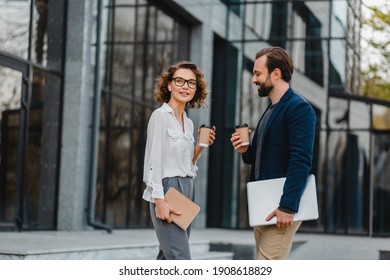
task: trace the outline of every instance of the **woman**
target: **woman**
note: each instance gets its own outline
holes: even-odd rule
[[[152,113],[148,124],[144,166],[144,180],[146,187],[142,198],[150,202],[150,214],[159,242],[160,250],[156,259],[191,259],[189,241],[190,227],[185,231],[173,223],[170,217],[170,213],[181,214],[165,201],[164,196],[169,187],[173,187],[193,201],[194,197],[193,180],[198,169],[196,163],[202,149],[198,144],[194,145],[194,129],[193,122],[186,116],[185,108],[200,108],[204,106],[207,93],[203,74],[195,64],[184,61],[169,67],[168,71],[160,76],[156,91],[156,101],[163,105]],[[210,134],[209,145],[215,141],[215,126]]]

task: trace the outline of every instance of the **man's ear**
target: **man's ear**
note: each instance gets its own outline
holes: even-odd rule
[[[282,79],[282,74],[280,69],[279,68],[275,68],[273,72],[275,76],[275,78]]]

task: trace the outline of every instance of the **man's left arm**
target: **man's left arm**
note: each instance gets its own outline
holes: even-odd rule
[[[279,210],[291,214],[287,212],[298,212],[300,199],[306,184],[308,174],[312,167],[313,149],[314,144],[316,119],[314,111],[310,104],[304,101],[301,101],[294,106],[289,112],[288,117],[289,152],[289,156],[288,169],[282,197],[281,197]]]

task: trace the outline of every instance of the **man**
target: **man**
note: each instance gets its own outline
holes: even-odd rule
[[[286,51],[279,47],[264,48],[256,54],[252,82],[257,86],[259,96],[269,98],[270,104],[259,120],[251,145],[247,146],[241,146],[242,141],[238,133],[233,133],[230,139],[235,150],[241,154],[244,162],[251,165],[251,173],[250,180],[254,181],[286,177],[283,193],[280,199],[279,207],[270,213],[266,219],[267,221],[276,216],[277,220],[276,225],[258,226],[253,228],[256,244],[257,259],[286,259],[290,252],[294,236],[301,223],[293,220],[294,214],[298,211],[300,199],[307,180],[308,174],[311,168],[315,131],[315,114],[313,109],[307,101],[295,94],[289,85],[294,68],[292,59]]]

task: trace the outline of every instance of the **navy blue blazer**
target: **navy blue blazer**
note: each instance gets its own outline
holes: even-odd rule
[[[247,152],[242,155],[244,162],[252,165],[250,181],[262,180],[286,177],[283,193],[279,205],[290,209],[297,212],[299,207],[299,203],[305,186],[308,174],[311,169],[312,163],[316,118],[315,113],[311,105],[301,97],[295,94],[290,87],[276,105],[266,125],[261,139],[262,143],[260,162],[259,178],[254,178],[254,171],[255,156],[257,151],[256,147],[257,131],[253,137],[252,142]]]

